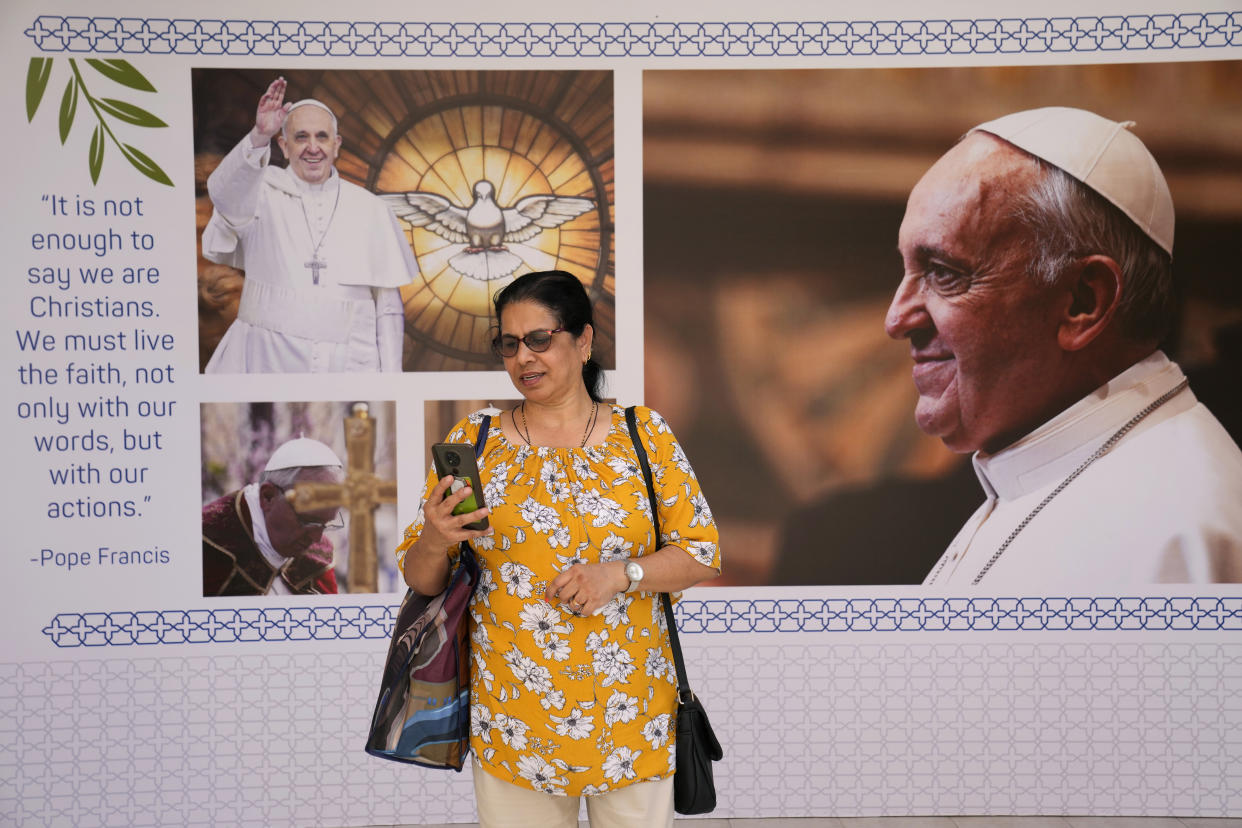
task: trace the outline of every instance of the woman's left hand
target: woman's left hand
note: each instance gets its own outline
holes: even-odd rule
[[[570,611],[580,616],[592,615],[628,586],[629,580],[625,575],[624,561],[612,561],[607,563],[587,564],[576,564],[563,571],[552,580],[545,591],[545,600],[554,606],[561,604]]]

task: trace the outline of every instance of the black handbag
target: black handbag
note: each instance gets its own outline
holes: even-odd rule
[[[677,676],[678,700],[676,728],[674,790],[674,805],[676,812],[687,815],[709,813],[717,807],[712,764],[722,758],[723,751],[700,702],[689,686],[670,597],[667,593],[660,593]],[[647,453],[638,432],[634,406],[626,409],[626,420],[644,477],[651,505],[656,544],[660,536],[656,496]]]
[[[409,589],[399,609],[365,748],[373,756],[431,767],[461,771],[469,749],[470,722],[469,703],[470,664],[468,631],[470,599],[481,574],[471,546],[464,542],[460,546],[460,558],[443,593],[425,597]],[[490,426],[490,416],[484,416],[475,446],[476,457],[481,456]]]

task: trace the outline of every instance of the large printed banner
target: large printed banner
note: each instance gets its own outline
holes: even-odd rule
[[[723,578],[687,592],[677,609],[692,678],[724,743],[716,817],[1043,813],[1242,816],[1242,573],[1223,567],[1207,582],[1128,585],[1124,576],[1072,581],[1051,595],[1014,584],[948,592],[919,585],[983,496],[969,463],[916,428],[908,346],[885,336],[884,315],[902,272],[895,245],[908,194],[927,168],[973,125],[1020,109],[1067,105],[1130,121],[1163,167],[1176,205],[1181,314],[1167,345],[1200,399],[1242,441],[1242,289],[1237,272],[1242,206],[1242,9],[1037,2],[972,5],[638,4],[627,11],[561,3],[460,9],[366,2],[321,13],[284,3],[221,3],[192,12],[150,2],[17,2],[5,7],[0,100],[14,149],[2,208],[8,267],[3,422],[12,590],[2,612],[0,810],[13,825],[361,825],[475,821],[469,777],[387,763],[361,751],[403,582],[391,552],[417,511],[433,444],[469,411],[521,401],[491,349],[494,293],[524,272],[563,268],[581,279],[594,305],[596,354],[613,400],[660,410],[684,445],[722,532]],[[342,479],[309,483],[278,476],[289,455],[336,458]],[[299,106],[282,132],[262,114],[272,90]],[[273,570],[271,550],[295,563]]]

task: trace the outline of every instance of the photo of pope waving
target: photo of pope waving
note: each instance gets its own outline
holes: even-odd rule
[[[342,144],[336,115],[325,103],[311,98],[285,103],[286,81],[277,77],[258,101],[253,127],[211,173],[206,184],[214,212],[202,236],[202,253],[208,260],[243,270],[245,278],[237,315],[204,369],[206,373],[300,373],[401,371],[404,338],[404,315],[399,289],[419,273],[411,249],[394,216],[378,196],[340,177],[335,166]],[[272,137],[288,160],[287,168],[270,165]]]

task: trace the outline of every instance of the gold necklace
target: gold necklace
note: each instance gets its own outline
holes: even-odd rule
[[[588,438],[593,430],[597,420],[599,404],[593,401],[591,411],[588,416],[587,425],[580,443],[580,448],[585,448]],[[522,419],[520,428],[515,420],[514,422],[515,428],[528,446],[533,446],[529,436],[529,429],[525,414],[525,401],[523,401],[518,408]]]

